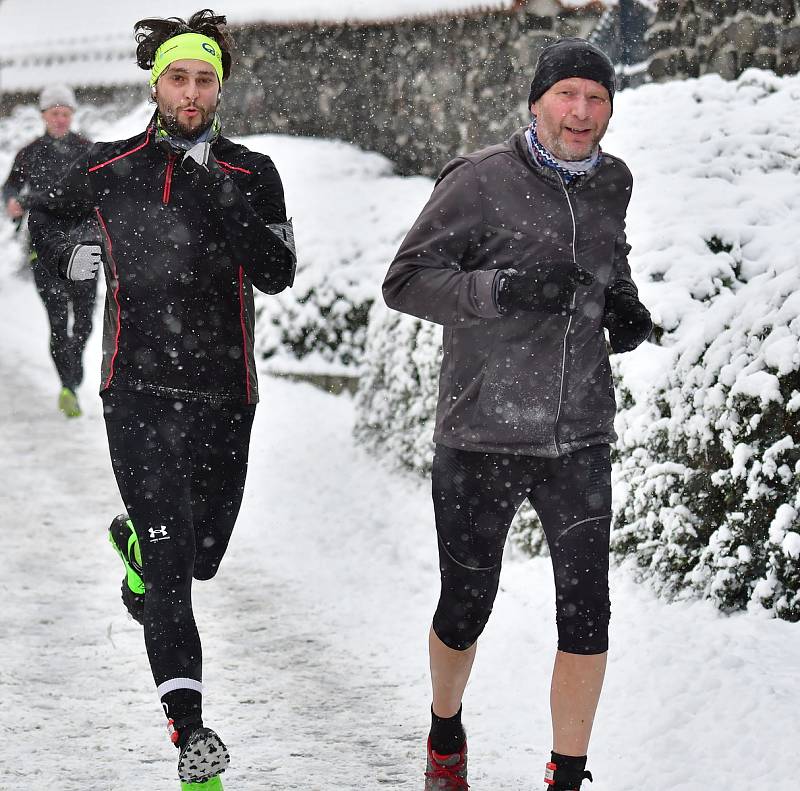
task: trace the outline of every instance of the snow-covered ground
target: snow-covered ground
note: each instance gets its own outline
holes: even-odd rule
[[[436,546],[427,484],[386,469],[352,443],[353,402],[262,373],[262,401],[254,428],[248,489],[237,530],[218,578],[196,586],[196,609],[204,644],[207,718],[228,740],[234,760],[225,782],[228,789],[284,789],[355,791],[381,786],[420,789],[429,700],[425,637],[437,594]],[[99,336],[93,335],[87,354],[87,380],[81,391],[86,417],[68,423],[54,410],[58,384],[47,353],[45,317],[31,282],[14,276],[16,250],[5,221],[0,222],[0,512],[3,518],[3,570],[0,576],[0,791],[103,791],[175,789],[175,752],[167,741],[138,626],[128,619],[119,600],[120,565],[105,539],[105,526],[121,507],[109,464],[98,397]],[[613,609],[610,666],[590,756],[595,791],[744,791],[789,787],[800,770],[796,752],[800,626],[746,614],[726,618],[706,602],[666,605],[619,567],[612,572]],[[555,632],[549,561],[509,553],[493,618],[484,637],[465,704],[474,791],[538,790],[550,744],[547,698]],[[431,182],[391,178],[382,159],[333,142],[261,137],[250,143],[274,156],[287,187],[287,201],[298,222],[298,247],[319,266],[351,257],[352,250],[388,250],[401,224],[414,219]],[[668,189],[637,192],[630,220],[638,272],[656,271],[660,237],[667,252],[679,226],[702,234],[711,209],[685,185],[671,181]],[[758,156],[775,157],[775,167],[791,167],[780,155],[791,119],[778,106],[767,132],[777,141],[770,152],[704,132],[703,157],[691,160],[699,173],[728,161],[734,169]],[[657,106],[659,100],[651,89],[620,101],[607,148],[623,154],[648,183],[647,145],[665,148],[664,127],[641,128],[625,123],[626,103]],[[700,247],[667,279],[646,286],[664,324],[671,304],[686,316],[693,266],[708,265],[711,254]],[[731,220],[715,231],[727,239],[738,223],[752,223],[756,204],[737,202],[721,176],[707,195],[730,202]],[[664,214],[661,232],[649,220],[678,185],[673,197],[691,208],[682,227],[677,209]],[[676,119],[689,136],[694,102],[670,86]],[[0,123],[0,171],[7,171],[13,128]],[[106,139],[135,133],[144,118],[134,117],[101,134]],[[720,86],[731,107],[720,100],[714,111],[734,114],[735,88]],[[743,128],[755,127],[755,110],[745,103],[739,113]],[[347,186],[348,201],[332,201],[336,181]],[[335,213],[327,223],[313,222],[322,204]],[[309,173],[322,180],[318,197],[311,191]],[[337,163],[323,180],[319,162]],[[676,326],[675,345],[688,340]],[[378,209],[393,207],[391,223]]]
[[[243,510],[226,560],[216,580],[196,586],[196,611],[204,643],[207,718],[227,739],[234,759],[225,788],[359,791],[380,786],[421,789],[429,699],[425,637],[437,591],[436,547],[427,484],[386,470],[353,444],[353,404],[310,387],[262,376],[263,393],[253,433],[250,475]],[[127,618],[118,597],[121,568],[104,535],[107,523],[121,508],[108,460],[97,389],[100,338],[94,334],[87,352],[88,377],[81,391],[86,417],[67,422],[55,410],[57,383],[47,352],[45,319],[31,282],[13,277],[7,236],[0,264],[0,462],[3,563],[0,618],[0,788],[4,791],[107,791],[175,788],[175,752],[167,741],[138,626]],[[744,615],[724,617],[706,603],[666,606],[619,568],[612,575],[613,612],[611,661],[590,757],[595,791],[734,791],[790,787],[798,768],[796,746],[798,626]],[[555,631],[549,561],[511,556],[506,563],[494,615],[485,634],[465,703],[474,791],[538,790],[550,744],[547,698]]]

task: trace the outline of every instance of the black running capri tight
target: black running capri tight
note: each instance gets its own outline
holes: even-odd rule
[[[155,682],[161,689],[167,682],[191,680],[196,688],[201,680],[201,646],[191,603],[192,578],[205,580],[215,576],[227,548],[243,496],[248,460],[249,439],[255,411],[254,405],[217,405],[108,390],[103,393],[104,411],[111,460],[122,498],[139,538],[146,592],[144,606],[144,636]],[[169,714],[177,722],[181,715],[173,705]]]
[[[596,655],[607,651],[610,610],[608,583],[610,522],[611,518],[610,450],[608,445],[595,445],[555,459],[457,450],[437,444],[433,465],[432,484],[441,574],[441,594],[433,621],[434,632],[445,645],[456,650],[466,650],[478,639],[489,618],[497,592],[504,544],[514,515],[526,497],[536,511],[544,528],[554,568],[558,649],[572,654]]]

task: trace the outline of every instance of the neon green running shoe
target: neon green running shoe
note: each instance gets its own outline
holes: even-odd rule
[[[59,394],[58,403],[59,408],[65,416],[69,418],[80,417],[82,412],[75,394],[70,388],[63,387]]]
[[[108,530],[109,541],[124,563],[126,573],[122,581],[121,589],[123,603],[130,614],[138,623],[143,623],[145,586],[142,575],[143,574],[141,556],[138,538],[133,525],[127,514],[121,514],[114,518]]]
[[[222,781],[220,776],[216,776],[204,782],[199,783],[191,782],[181,782],[180,787],[181,791],[223,791]]]

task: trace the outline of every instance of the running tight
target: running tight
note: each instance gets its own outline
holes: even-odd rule
[[[193,579],[208,580],[216,574],[227,547],[242,500],[248,460],[249,437],[256,406],[210,404],[157,397],[144,394],[106,391],[103,395],[105,419],[112,463],[120,492],[139,539],[145,585],[144,636],[153,676],[163,702],[170,702],[169,716],[176,721],[199,718],[202,672],[201,645],[192,610],[191,591]]]
[[[432,622],[435,633],[444,644],[455,650],[466,650],[478,639],[489,618],[498,588],[503,549],[511,522],[526,497],[536,511],[543,526],[553,564],[556,594],[556,617],[559,650],[576,654],[598,654],[607,651],[610,610],[608,584],[609,538],[611,512],[610,453],[608,445],[596,445],[553,459],[514,455],[462,451],[437,444],[433,466],[432,483],[442,583],[440,599]]]
[[[34,281],[47,313],[50,327],[50,352],[63,387],[76,391],[83,378],[83,353],[91,331],[97,284],[95,280],[76,282],[64,281],[48,273],[38,259],[32,262]],[[70,328],[70,312],[72,320]]]

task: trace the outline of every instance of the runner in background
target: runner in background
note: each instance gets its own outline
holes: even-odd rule
[[[2,197],[7,215],[18,224],[22,223],[34,193],[52,190],[74,160],[88,151],[92,143],[71,130],[76,101],[73,91],[67,85],[55,84],[45,88],[40,95],[39,104],[46,133],[18,152],[2,191]],[[96,281],[65,281],[51,274],[38,259],[36,251],[29,245],[28,254],[36,286],[47,313],[50,327],[50,350],[61,384],[57,405],[67,417],[78,417],[81,413],[76,391],[83,380],[83,353],[92,328],[92,315],[96,292]],[[95,222],[91,219],[88,225],[81,224],[70,230],[73,241],[100,241]]]

